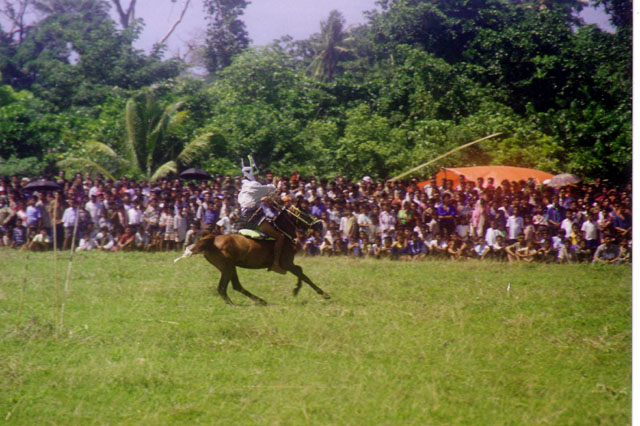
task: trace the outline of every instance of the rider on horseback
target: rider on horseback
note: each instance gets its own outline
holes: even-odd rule
[[[280,255],[285,238],[275,227],[272,223],[277,214],[270,201],[272,196],[275,194],[276,188],[273,184],[268,184],[264,185],[257,181],[254,175],[258,170],[251,156],[249,156],[249,166],[245,166],[242,160],[242,170],[244,177],[238,199],[241,209],[242,216],[246,218],[248,226],[252,226],[265,234],[275,238],[274,253],[274,258],[270,270],[278,273],[285,274],[286,272],[280,265]]]

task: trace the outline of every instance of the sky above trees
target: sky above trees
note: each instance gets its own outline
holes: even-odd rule
[[[243,19],[247,27],[253,45],[265,45],[288,34],[295,39],[304,39],[320,31],[320,22],[326,19],[332,9],[340,10],[345,19],[347,26],[365,23],[364,12],[376,9],[376,0],[253,0],[246,10]],[[150,50],[151,46],[161,38],[180,13],[182,0],[173,3],[169,0],[138,0],[138,17],[143,18],[145,22],[145,29],[138,43],[138,47]],[[205,24],[202,4],[202,0],[191,0],[190,6],[186,13],[183,21],[168,41],[169,55],[185,52],[187,41],[195,39],[205,39]],[[602,9],[587,8],[580,14],[587,23],[596,23],[606,30],[612,30]]]

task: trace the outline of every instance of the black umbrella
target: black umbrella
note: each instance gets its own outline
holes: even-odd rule
[[[30,182],[23,187],[23,189],[30,192],[37,191],[43,191],[41,192],[50,191],[59,191],[63,188],[58,184],[56,182],[44,180],[38,180],[36,181]]]
[[[212,178],[210,174],[203,170],[195,168],[189,168],[180,173],[179,176],[180,178],[188,180],[208,180]]]

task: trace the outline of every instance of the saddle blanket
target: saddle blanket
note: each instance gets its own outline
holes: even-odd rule
[[[239,234],[252,239],[257,240],[275,240],[274,238],[267,235],[259,231],[250,229],[243,229],[238,232]]]

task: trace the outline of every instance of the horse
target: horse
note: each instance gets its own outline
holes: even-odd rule
[[[240,284],[236,268],[257,269],[266,269],[272,265],[274,240],[257,240],[238,234],[219,235],[209,234],[202,237],[192,246],[187,249],[184,256],[188,256],[192,254],[203,254],[206,260],[213,265],[222,273],[218,285],[217,292],[227,304],[234,305],[227,294],[228,285],[231,280],[233,289],[252,299],[256,304],[267,305],[266,301],[251,293]],[[275,227],[282,232],[285,236],[280,258],[280,265],[286,271],[290,272],[298,278],[297,284],[293,291],[293,296],[297,295],[302,286],[302,281],[306,283],[325,299],[330,299],[330,296],[310,280],[303,272],[302,268],[294,263],[296,249],[294,242],[296,229],[308,230],[320,230],[322,226],[321,221],[294,206],[286,208],[281,207],[278,214],[274,220]]]

